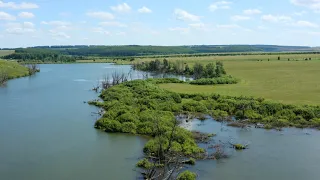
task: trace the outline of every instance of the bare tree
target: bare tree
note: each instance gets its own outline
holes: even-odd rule
[[[30,64],[26,65],[27,69],[28,67],[29,75],[32,75],[36,73],[36,72],[40,72],[40,69],[37,64]]]

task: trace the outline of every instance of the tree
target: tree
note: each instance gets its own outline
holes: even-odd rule
[[[194,79],[199,79],[203,77],[204,72],[204,68],[202,64],[198,63],[197,62],[194,66],[194,71],[193,69],[194,72],[193,77],[194,75]]]
[[[217,63],[216,61],[216,77],[221,77],[221,76],[226,74],[226,70],[225,72],[224,66],[222,62],[218,61]]]
[[[212,63],[210,63],[206,65],[206,72],[205,70],[206,74],[206,78],[214,78],[216,75],[215,69],[215,65]]]

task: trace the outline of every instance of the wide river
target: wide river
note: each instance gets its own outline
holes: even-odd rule
[[[67,64],[65,65],[41,65],[41,72],[34,76],[9,81],[6,87],[0,87],[0,180],[68,180],[72,179],[83,180],[107,179],[114,180],[136,179],[138,174],[135,170],[135,164],[142,155],[142,148],[146,140],[136,136],[117,134],[108,134],[92,128],[97,117],[93,112],[97,112],[96,108],[85,104],[84,101],[96,99],[98,94],[90,90],[102,77],[115,71],[126,73],[130,71],[130,66],[116,66],[109,64]],[[208,120],[203,124],[195,120],[187,128],[195,129],[218,134],[216,139],[246,142],[250,143],[249,149],[239,152],[233,152],[231,158],[221,161],[198,161],[196,166],[190,168],[199,174],[199,179],[210,180],[226,180],[230,179],[245,180],[320,180],[320,132],[312,130],[286,129],[282,132],[259,130],[243,130],[225,127],[221,128],[220,124],[212,120]],[[133,78],[139,78],[137,73],[133,71]]]

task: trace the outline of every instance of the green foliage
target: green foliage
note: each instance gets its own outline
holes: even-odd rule
[[[229,81],[231,85],[235,80],[231,81],[232,77],[230,76],[219,79],[219,77],[225,76],[226,72],[224,68],[223,63],[219,61],[216,62],[216,64],[210,63],[205,66],[203,66],[203,64],[198,62],[194,64],[193,68],[192,68],[186,63],[180,60],[174,62],[170,62],[166,60],[163,61],[163,63],[157,59],[153,61],[148,61],[144,62],[136,63],[132,65],[133,69],[135,69],[143,71],[155,72],[166,73],[171,73],[181,75],[192,76],[195,80],[202,79],[218,78],[208,84],[227,84]],[[158,79],[159,83],[157,84],[164,83],[180,83],[178,82],[165,82],[166,80],[162,81]]]
[[[123,133],[127,133],[136,134],[136,130],[137,128],[135,124],[136,123],[130,122],[126,122],[122,124],[122,131]]]
[[[138,167],[146,169],[149,169],[153,167],[153,164],[147,159],[145,158],[141,160],[135,165]]]
[[[178,180],[196,180],[197,176],[195,173],[189,171],[185,171],[181,173],[180,173],[177,179]]]
[[[119,122],[115,120],[111,120],[103,118],[101,119],[100,119],[95,123],[95,127],[101,129],[105,130],[107,132],[122,132],[122,124]]]
[[[231,76],[222,76],[224,77],[210,78],[204,78],[195,80],[190,82],[190,84],[195,85],[208,85],[225,84],[235,84],[239,82],[239,80]]]

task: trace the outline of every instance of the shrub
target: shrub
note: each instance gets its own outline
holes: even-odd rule
[[[111,120],[103,118],[103,119],[98,120],[95,124],[95,127],[100,129],[104,129],[107,132],[121,132],[122,127],[121,123],[115,120]]]
[[[147,159],[145,158],[141,160],[135,165],[138,167],[146,169],[149,169],[153,167],[153,164]]]
[[[122,124],[122,131],[123,133],[127,133],[136,134],[136,129],[137,129],[136,125],[132,122],[126,122]]]
[[[185,171],[181,173],[180,173],[177,179],[178,180],[196,180],[197,176],[195,173],[189,171]]]
[[[225,84],[235,84],[239,82],[239,80],[235,78],[234,78],[231,76],[222,76],[224,77],[210,78],[204,78],[195,80],[190,82],[190,84],[195,85],[208,85]]]

